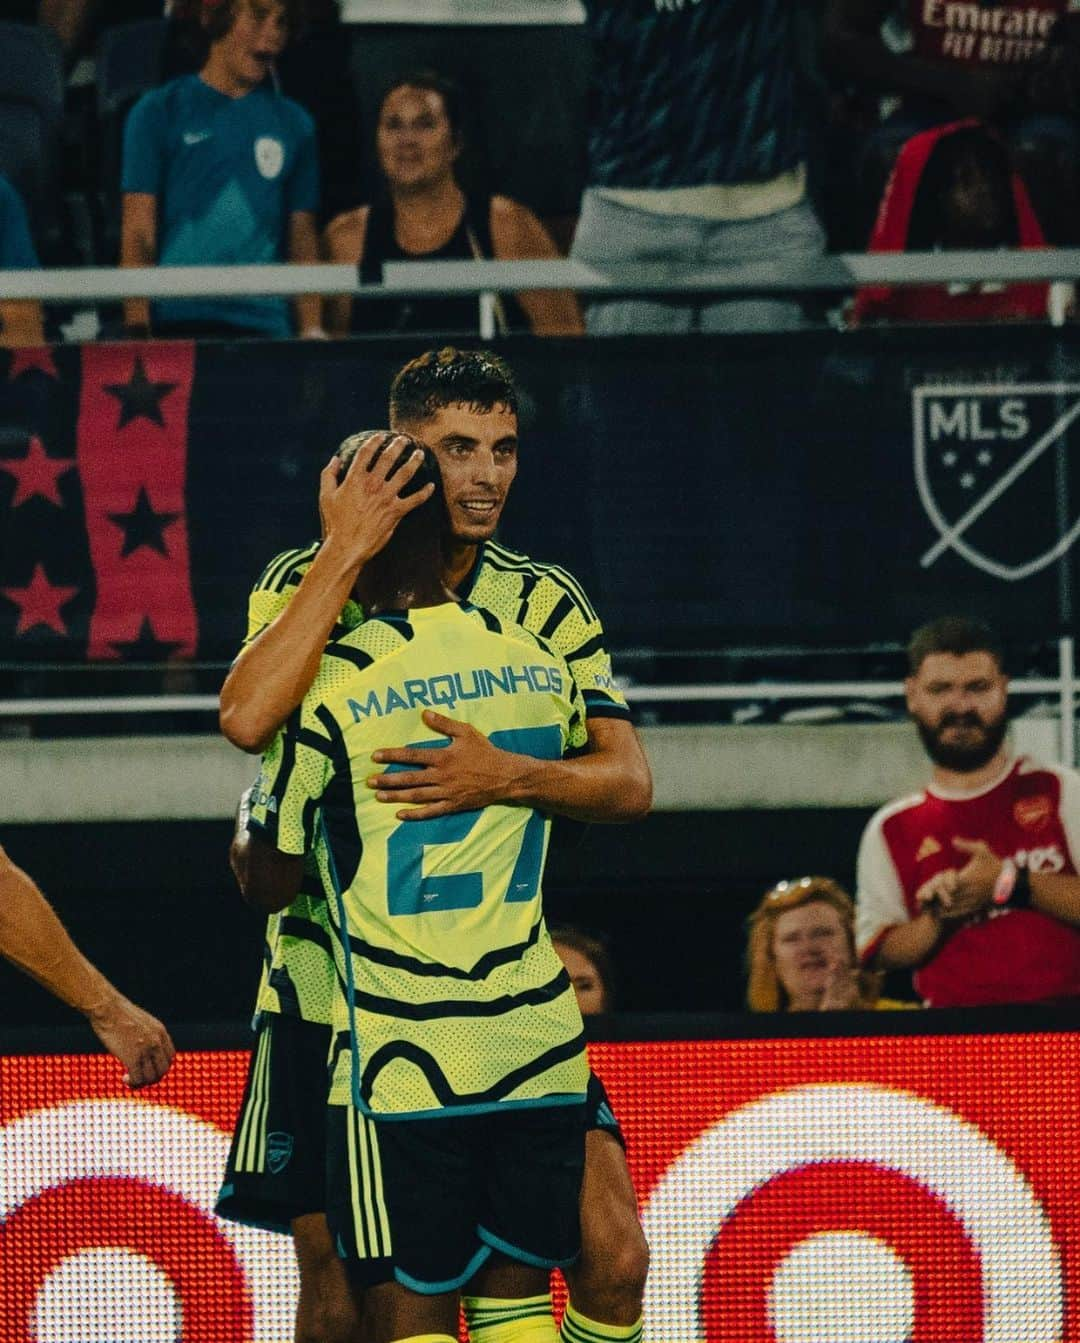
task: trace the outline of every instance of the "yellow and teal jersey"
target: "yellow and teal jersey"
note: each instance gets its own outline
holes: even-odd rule
[[[475,565],[457,593],[464,600],[494,612],[503,622],[511,622],[542,638],[566,660],[584,697],[588,716],[630,717],[626,701],[614,680],[602,626],[582,587],[570,573],[556,565],[536,561],[491,540],[479,546]],[[282,552],[263,571],[250,595],[245,645],[250,642],[284,610],[319,549],[318,541],[305,547]],[[350,600],[345,605],[331,638],[359,625],[364,617],[358,604]]]
[[[476,563],[458,595],[543,639],[567,661],[585,701],[587,717],[630,717],[625,700],[614,683],[601,623],[579,583],[564,568],[536,561],[493,541],[479,546]],[[257,1012],[280,1011],[329,1025],[333,969],[325,950],[330,935],[326,902],[298,902],[268,924],[263,973],[257,995]],[[280,553],[267,565],[250,593],[245,647],[285,609],[320,547],[316,542]],[[351,600],[346,603],[331,636],[332,641],[357,628],[364,618],[360,606]],[[270,981],[275,976],[281,982],[305,983],[307,990],[299,994],[279,993]],[[322,982],[328,988],[321,999],[314,987]],[[321,956],[323,960],[321,976],[315,969]]]
[[[287,854],[316,853],[325,845],[336,975],[331,1099],[384,1118],[477,1112],[503,1106],[582,1102],[587,1082],[582,1026],[573,989],[546,932],[540,885],[550,826],[548,818],[527,807],[499,805],[419,822],[398,821],[396,807],[379,802],[365,780],[379,770],[370,757],[380,747],[450,744],[423,725],[422,711],[433,707],[473,726],[501,748],[550,760],[587,741],[586,706],[565,660],[533,634],[469,603],[447,605],[373,617],[328,645],[309,695],[264,758],[260,787],[252,802],[250,826]]]

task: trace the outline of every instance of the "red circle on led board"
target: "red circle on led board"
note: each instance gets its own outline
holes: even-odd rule
[[[251,1343],[254,1332],[254,1307],[244,1275],[232,1249],[210,1217],[174,1192],[131,1179],[108,1177],[72,1181],[43,1191],[18,1207],[0,1227],[0,1276],[5,1282],[4,1294],[9,1328],[14,1326],[16,1343],[37,1343],[32,1328],[35,1302],[47,1278],[64,1260],[87,1249],[114,1247],[132,1250],[155,1264],[170,1279],[182,1307],[184,1343]]]
[[[915,1320],[909,1343],[979,1343],[983,1336],[982,1274],[978,1254],[962,1225],[941,1198],[916,1181],[895,1170],[861,1162],[829,1162],[798,1167],[775,1176],[742,1202],[722,1227],[705,1261],[702,1288],[701,1314],[706,1343],[777,1343],[767,1310],[770,1287],[781,1264],[796,1246],[811,1236],[838,1231],[856,1232],[881,1240],[906,1265],[913,1284]]]

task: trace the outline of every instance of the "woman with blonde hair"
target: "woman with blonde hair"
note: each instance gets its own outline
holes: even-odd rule
[[[747,956],[749,971],[747,1001],[752,1012],[880,1009],[914,1005],[880,998],[880,975],[859,968],[854,939],[854,904],[849,895],[833,878],[810,875],[794,881],[782,881],[766,893],[749,920]]]

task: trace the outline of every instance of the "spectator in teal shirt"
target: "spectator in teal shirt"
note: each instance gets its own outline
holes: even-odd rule
[[[0,172],[0,270],[38,269],[40,264],[33,244],[25,205],[16,188],[4,174]],[[43,334],[41,308],[37,302],[0,300],[0,345],[10,348],[37,346],[43,344]]]
[[[274,61],[303,19],[301,0],[220,0],[202,6],[202,23],[209,41],[209,54],[199,74],[180,77],[143,96],[133,108],[125,128],[122,182],[123,195],[121,266],[254,264],[287,261],[311,263],[319,261],[315,214],[318,204],[318,172],[314,122],[298,104],[276,92],[270,82]],[[320,298],[308,295],[295,299],[295,328],[285,298],[258,297],[127,300],[124,320],[131,334],[196,336],[218,334],[287,338],[296,330],[304,337],[322,336]]]

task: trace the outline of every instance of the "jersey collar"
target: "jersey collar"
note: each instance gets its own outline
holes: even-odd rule
[[[1008,760],[999,774],[981,787],[969,790],[943,787],[932,782],[928,784],[926,790],[929,795],[947,801],[956,801],[971,800],[986,795],[1001,785],[1018,767],[1022,760],[1018,755]]]
[[[485,557],[487,541],[483,541],[478,544],[473,565],[457,588],[457,594],[461,599],[466,600],[470,598]]]

